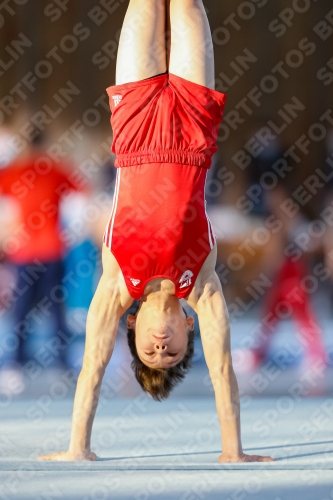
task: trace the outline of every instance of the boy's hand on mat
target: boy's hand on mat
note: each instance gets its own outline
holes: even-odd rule
[[[231,456],[223,455],[223,453],[219,456],[218,462],[223,463],[230,462],[228,463],[237,462],[270,462],[275,460],[275,459],[269,456],[252,455],[242,454],[238,456]]]
[[[63,452],[58,452],[50,454],[39,456],[38,455],[38,460],[63,461],[95,461],[97,458],[96,453],[86,450],[79,453],[73,453],[69,451]]]

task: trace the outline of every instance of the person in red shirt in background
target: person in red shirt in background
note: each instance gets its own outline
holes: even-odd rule
[[[3,244],[1,250],[16,272],[16,282],[8,285],[14,290],[10,300],[15,322],[14,330],[17,337],[17,348],[13,358],[22,366],[36,353],[29,354],[27,347],[29,336],[46,320],[52,320],[55,334],[48,341],[48,356],[43,361],[41,365],[66,367],[66,327],[64,313],[64,291],[62,259],[64,248],[60,235],[59,206],[63,197],[71,190],[77,190],[81,188],[73,179],[73,176],[65,164],[57,164],[41,149],[42,137],[40,132],[32,134],[31,144],[24,153],[20,155],[0,171],[0,193],[15,200],[18,212],[17,226],[10,236]]]
[[[311,290],[308,284],[310,278],[320,276],[318,283],[325,281],[328,277],[328,268],[321,263],[314,264],[314,257],[321,251],[322,245],[321,238],[309,237],[306,247],[301,245],[302,239],[298,239],[303,235],[308,235],[308,228],[311,221],[303,207],[291,217],[283,208],[293,192],[293,182],[290,178],[287,185],[285,180],[280,180],[274,188],[265,193],[264,199],[269,213],[273,214],[276,220],[282,223],[279,238],[275,243],[276,254],[274,260],[269,265],[269,271],[273,284],[263,298],[261,314],[261,322],[260,335],[252,352],[253,358],[253,367],[257,368],[266,362],[269,354],[269,348],[280,321],[284,319],[294,320],[296,324],[298,337],[304,349],[304,366],[309,367],[315,365],[326,366],[326,353],[322,329],[316,313],[311,295]],[[293,356],[289,353],[288,358],[293,361]]]

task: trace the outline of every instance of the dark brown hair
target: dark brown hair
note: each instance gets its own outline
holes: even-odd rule
[[[150,394],[157,402],[167,398],[172,390],[185,376],[191,366],[194,352],[194,330],[189,331],[188,336],[188,343],[186,352],[182,360],[175,366],[168,368],[151,368],[145,365],[141,360],[138,355],[135,342],[135,330],[128,327],[127,336],[129,348],[133,358],[131,365],[135,375],[136,379],[144,391]],[[134,314],[134,315],[138,312],[138,307]],[[187,317],[186,311],[183,309],[186,316]]]

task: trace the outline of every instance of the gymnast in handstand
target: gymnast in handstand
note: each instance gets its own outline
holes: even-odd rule
[[[272,461],[271,457],[243,454],[241,440],[239,391],[232,364],[228,314],[219,278],[215,272],[216,258],[216,241],[210,221],[206,213],[204,191],[206,177],[216,145],[217,136],[227,95],[214,90],[214,59],[210,28],[202,0],[130,0],[120,37],[116,71],[116,85],[107,88],[110,101],[113,136],[112,150],[116,155],[117,174],[112,212],[105,231],[102,254],[103,272],[89,310],[83,366],[78,379],[74,403],[71,438],[68,451],[38,457],[47,460],[95,460],[96,456],[90,446],[91,433],[104,373],[112,355],[120,318],[132,305],[136,298],[139,304],[135,313],[127,315],[128,343],[133,358],[132,365],[137,380],[143,389],[156,400],[167,398],[173,387],[184,377],[190,366],[193,353],[194,319],[187,316],[179,299],[184,299],[197,314],[204,354],[214,390],[222,437],[222,452],[218,459],[222,462]]]

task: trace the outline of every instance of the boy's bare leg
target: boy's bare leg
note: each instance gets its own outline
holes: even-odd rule
[[[212,38],[209,24],[202,0],[168,0],[170,4],[171,40],[171,48],[169,68],[169,72],[193,82],[213,89],[215,88],[214,69],[214,59]]]
[[[167,68],[165,41],[166,15],[165,0],[130,0],[130,2],[125,16],[119,42],[116,67],[116,84],[121,84],[145,79],[165,72]]]
[[[71,438],[68,451],[55,453],[38,457],[39,459],[68,461],[79,460],[95,460],[96,456],[90,449],[90,441],[93,422],[97,407],[103,376],[112,354],[116,338],[120,318],[133,301],[128,299],[126,294],[121,294],[119,290],[117,266],[114,265],[114,258],[108,248],[103,245],[103,273],[90,306],[87,318],[86,331],[86,338],[83,365],[78,380],[75,395],[72,422]]]

